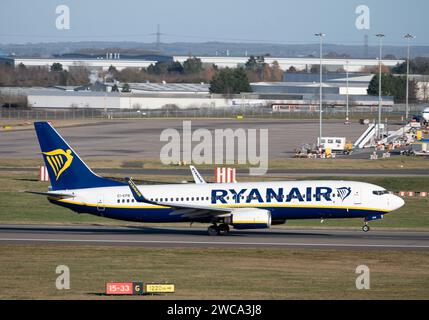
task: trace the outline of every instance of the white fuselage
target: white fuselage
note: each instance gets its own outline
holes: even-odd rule
[[[365,183],[344,181],[287,181],[283,182],[237,183],[231,184],[191,184],[169,185],[142,185],[138,188],[148,200],[158,203],[184,205],[237,208],[253,208],[269,210],[274,220],[330,218],[351,218],[364,217],[376,214],[384,214],[396,210],[404,205],[404,201],[400,198],[387,192],[384,188]],[[59,193],[71,193],[75,196],[69,199],[59,200],[54,202],[80,212],[85,212],[123,220],[164,222],[181,221],[177,216],[171,216],[169,206],[146,203],[140,203],[135,200],[128,186],[121,187],[111,187],[55,191]]]

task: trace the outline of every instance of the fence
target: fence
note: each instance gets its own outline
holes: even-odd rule
[[[137,110],[133,109],[119,110],[85,109],[22,109],[4,108],[0,110],[0,119],[29,120],[68,120],[91,119],[130,119],[153,118],[234,118],[241,115],[247,118],[309,119],[315,119],[319,117],[319,111],[306,109],[301,110],[297,109],[290,112],[274,112],[271,108],[263,107],[230,107],[228,108],[204,108],[200,109],[146,110]],[[364,118],[375,119],[378,114],[378,107],[355,107],[350,109],[350,118]],[[400,119],[405,113],[405,105],[396,105],[392,108],[383,108],[383,118],[392,119]],[[323,110],[324,118],[343,119],[346,112],[345,108],[340,107],[334,108],[327,106]],[[410,108],[410,114],[418,114],[423,110],[424,106],[420,105],[412,105]]]

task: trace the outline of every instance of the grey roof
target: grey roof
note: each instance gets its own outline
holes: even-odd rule
[[[197,92],[202,93],[208,93],[210,85],[208,84],[204,84],[182,83],[129,83],[131,90],[138,90],[152,92],[186,92],[193,93]],[[121,87],[125,84],[122,83],[117,86]]]
[[[284,72],[283,82],[295,82],[308,83],[319,82],[320,78],[320,74],[316,73],[294,72]],[[323,82],[345,82],[347,78],[347,73],[323,73]],[[373,76],[371,74],[363,73],[349,73],[349,82],[369,82]]]

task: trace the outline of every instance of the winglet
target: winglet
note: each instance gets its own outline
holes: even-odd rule
[[[206,182],[203,177],[202,177],[198,171],[194,166],[190,166],[190,169],[193,176],[194,180],[196,184],[205,184]]]
[[[146,199],[139,190],[135,183],[134,183],[132,179],[127,177],[125,179],[127,182],[134,197],[137,202],[148,202]]]

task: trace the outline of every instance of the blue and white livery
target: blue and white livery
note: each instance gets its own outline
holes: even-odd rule
[[[400,198],[391,194],[382,187],[366,183],[345,181],[299,181],[216,184],[207,183],[199,176],[197,184],[157,185],[137,185],[129,178],[126,183],[100,177],[91,170],[48,122],[36,122],[35,127],[44,160],[46,164],[52,186],[48,192],[39,194],[46,195],[51,203],[68,208],[78,213],[86,213],[113,219],[142,222],[170,223],[175,222],[199,222],[213,224],[207,229],[210,235],[227,234],[231,226],[236,229],[248,229],[269,228],[273,225],[280,224],[293,219],[334,219],[361,218],[366,222],[362,229],[366,232],[370,230],[367,222],[380,219],[385,215],[402,207],[405,202]]]

